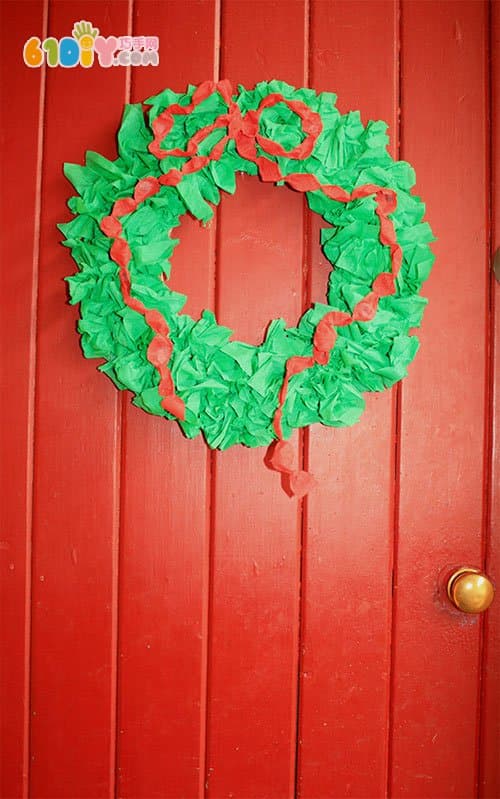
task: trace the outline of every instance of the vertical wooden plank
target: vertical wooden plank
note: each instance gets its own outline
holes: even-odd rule
[[[491,495],[489,511],[489,538],[486,549],[486,573],[496,582],[497,596],[485,619],[485,643],[483,663],[482,727],[480,741],[480,771],[479,796],[483,799],[500,795],[500,760],[498,753],[500,738],[500,597],[498,593],[500,589],[500,278],[496,279],[491,273],[491,345],[490,360],[492,372],[491,421],[490,455],[491,459]],[[490,161],[491,179],[491,257],[500,259],[500,30],[500,5],[492,2],[490,23],[491,139]]]
[[[117,530],[117,392],[81,354],[75,330],[77,312],[65,306],[67,293],[62,278],[76,268],[62,245],[55,224],[71,217],[64,205],[72,190],[62,174],[62,161],[82,162],[86,148],[114,156],[114,135],[124,96],[126,73],[123,68],[105,70],[96,64],[88,70],[54,67],[47,76],[40,260],[34,503],[31,792],[38,799],[64,797],[96,799],[114,794],[115,641],[115,598]],[[128,4],[125,0],[90,5],[82,0],[52,2],[49,9],[49,34],[58,38],[70,35],[74,22],[89,17],[105,36],[127,32]]]
[[[185,440],[176,424],[148,415],[127,403],[123,444],[124,460],[120,571],[118,796],[170,799],[203,796],[204,775],[209,522],[208,507],[210,499],[209,453],[203,439]],[[217,77],[218,55],[215,44],[219,21],[217,2],[188,3],[137,1],[134,11],[134,34],[160,36],[160,67],[135,70],[132,83],[132,100],[137,103],[166,87],[182,92],[189,81],[195,83]],[[203,308],[213,308],[215,224],[205,229],[186,216],[178,232],[181,241],[172,260],[171,287],[188,295],[187,311],[196,317]]]
[[[438,238],[435,248],[437,262],[426,292],[430,302],[420,337],[422,349],[403,388],[399,536],[396,573],[393,693],[392,796],[412,797],[475,796],[477,728],[479,618],[457,612],[445,598],[445,578],[455,566],[481,564],[481,532],[483,517],[483,491],[487,281],[487,121],[486,4],[481,2],[418,2],[402,2],[402,154],[416,167],[419,193],[426,199],[428,216]],[[432,86],[421,77],[432,74]]]
[[[383,797],[386,789],[389,678],[393,501],[393,422],[395,391],[366,397],[368,406],[360,422],[351,429],[329,429],[315,425],[309,432],[309,465],[321,483],[307,500],[302,625],[301,703],[298,790],[301,797]],[[388,121],[392,155],[397,155],[398,57],[398,7],[396,2],[350,0],[333,3],[313,2],[311,11],[311,84],[316,89],[337,92],[340,111],[360,109],[363,122],[377,118]],[[311,239],[312,299],[324,302],[329,265],[319,247],[320,220],[313,218]]]
[[[0,295],[4,302],[0,320],[2,355],[0,448],[3,453],[0,483],[2,510],[0,605],[2,609],[2,657],[0,686],[2,767],[0,781],[1,796],[18,797],[26,795],[28,757],[31,555],[32,471],[36,303],[38,267],[39,194],[41,174],[41,135],[43,128],[44,69],[29,69],[23,62],[22,51],[24,43],[33,35],[41,35],[45,25],[43,0],[34,0],[21,6],[13,1],[1,4],[1,28],[4,32],[1,63],[2,127],[2,170],[1,216],[3,230],[1,248]],[[22,97],[22,126],[11,113]]]
[[[279,480],[264,468],[262,451],[238,447],[217,455],[214,498],[214,534],[209,681],[207,785],[208,797],[286,797],[294,794],[300,521],[300,504],[284,495]],[[303,198],[298,194],[262,184],[255,178],[239,178],[235,198],[224,197],[221,204],[218,261],[218,319],[234,329],[236,338],[252,343],[261,341],[267,321],[280,315],[293,324],[301,314],[303,243]],[[223,3],[221,55],[221,75],[251,88],[258,80],[278,77],[300,87],[305,82],[306,46],[305,3],[285,0],[279,3],[238,1]]]

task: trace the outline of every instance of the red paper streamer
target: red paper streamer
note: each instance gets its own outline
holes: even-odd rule
[[[322,130],[322,118],[302,102],[285,98],[278,92],[264,98],[257,109],[243,115],[232,97],[232,86],[228,80],[218,82],[206,81],[198,86],[188,106],[171,104],[152,123],[154,138],[148,148],[159,160],[171,155],[189,158],[180,168],[174,168],[160,177],[148,176],[138,181],[132,197],[116,200],[111,215],[101,219],[101,229],[113,242],[110,252],[111,257],[119,267],[120,286],[125,304],[142,315],[155,334],[148,347],[147,358],[160,374],[159,391],[163,408],[181,420],[185,419],[185,407],[182,399],[177,395],[168,365],[173,351],[168,325],[159,311],[149,309],[131,295],[131,277],[128,268],[132,255],[128,243],[121,237],[122,227],[118,218],[134,212],[141,202],[157,193],[162,185],[177,186],[184,175],[193,173],[221,158],[228,140],[234,139],[239,156],[256,163],[261,180],[268,182],[283,181],[294,190],[304,192],[320,190],[333,200],[346,203],[369,196],[374,196],[377,206],[375,210],[380,222],[379,241],[389,248],[391,257],[391,273],[381,273],[373,282],[371,291],[357,303],[351,314],[338,311],[329,312],[318,322],[313,335],[313,356],[293,356],[287,360],[273,423],[274,430],[278,440],[269,449],[267,463],[286,477],[290,494],[302,497],[316,484],[314,478],[305,471],[292,468],[295,453],[289,442],[284,441],[281,422],[290,379],[315,365],[326,365],[337,340],[336,328],[356,322],[368,322],[375,316],[380,298],[395,293],[395,281],[402,263],[402,250],[397,242],[394,226],[388,215],[396,210],[397,194],[390,188],[369,184],[357,187],[350,193],[338,185],[322,185],[314,175],[298,173],[283,175],[276,162],[259,153],[258,148],[268,155],[304,160],[310,155]],[[161,144],[172,128],[175,115],[187,115],[216,90],[228,105],[228,110],[192,136],[185,149],[162,150]],[[259,133],[259,122],[262,111],[282,102],[301,118],[305,139],[290,151]],[[198,147],[214,129],[227,129],[227,133],[205,157],[198,154]]]

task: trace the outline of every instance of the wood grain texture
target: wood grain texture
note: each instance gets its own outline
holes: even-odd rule
[[[315,426],[309,430],[309,466],[321,485],[308,497],[303,585],[300,739],[298,789],[302,798],[385,796],[387,776],[387,740],[390,663],[390,623],[394,476],[393,393],[388,392],[367,397],[367,408],[360,422],[350,429],[331,429]],[[374,118],[388,121],[392,155],[397,153],[398,59],[398,8],[396,3],[350,1],[335,3],[313,2],[311,11],[311,85],[317,90],[334,90],[342,113],[359,108],[364,122]],[[329,267],[318,246],[320,225],[317,217],[312,218],[310,256],[313,300],[324,303]],[[371,54],[360,59],[360,52]]]
[[[210,640],[207,775],[207,795],[216,799],[233,796],[243,797],[272,796],[276,799],[293,795],[295,772],[296,686],[298,630],[300,504],[283,493],[278,476],[266,470],[263,463],[264,452],[237,447],[216,456]],[[224,196],[220,209],[217,286],[218,294],[217,311],[220,322],[235,327],[235,337],[253,343],[262,340],[266,320],[282,315],[288,323],[295,323],[302,310],[303,198],[290,191],[260,184],[259,179],[241,177],[234,198]],[[303,2],[224,2],[222,24],[221,75],[249,87],[262,78],[278,77],[299,86],[303,84],[306,53]]]
[[[22,44],[36,31],[42,34],[45,19],[43,2],[25,3],[25,15],[19,15],[14,1],[1,4],[1,28],[10,32],[2,49],[1,70],[2,102],[2,184],[0,216],[3,230],[1,245],[0,295],[5,298],[0,320],[1,362],[1,450],[0,493],[2,497],[0,605],[1,609],[2,649],[0,688],[0,739],[2,743],[2,762],[0,792],[2,796],[23,796],[27,791],[29,698],[32,488],[33,450],[33,414],[36,320],[36,298],[38,274],[39,183],[41,176],[41,146],[44,76],[43,71],[26,68],[22,60]],[[19,97],[23,97],[23,125],[12,124],[10,109],[14,108]]]
[[[482,683],[482,720],[480,742],[479,796],[483,799],[500,795],[500,758],[498,754],[500,746],[500,603],[499,599],[500,583],[500,284],[491,272],[490,277],[491,295],[491,340],[490,363],[491,372],[490,417],[491,425],[489,431],[491,437],[489,454],[490,485],[485,487],[491,491],[487,519],[489,534],[485,549],[485,571],[496,584],[497,594],[485,620]],[[494,2],[491,6],[490,29],[491,125],[490,173],[491,183],[491,260],[500,257],[500,33],[500,5]]]
[[[118,796],[170,799],[204,796],[206,673],[209,541],[210,457],[202,436],[192,442],[183,437],[177,425],[144,413],[127,402],[123,444],[123,495],[120,556],[119,697]],[[134,35],[159,35],[161,60],[159,68],[135,70],[132,84],[132,101],[138,102],[167,86],[183,92],[188,82],[199,82],[216,76],[218,54],[214,44],[218,21],[218,3],[136,2],[134,11]],[[187,311],[197,316],[202,308],[213,308],[215,237],[216,224],[205,228],[185,216],[177,233],[181,243],[172,260],[171,288],[189,295]]]
[[[115,634],[115,602],[118,490],[116,476],[119,454],[117,445],[119,397],[113,387],[82,355],[75,332],[77,311],[65,307],[67,292],[63,277],[75,271],[73,261],[61,246],[57,223],[71,218],[64,206],[72,191],[62,172],[63,160],[82,163],[87,147],[113,157],[113,138],[124,97],[126,72],[121,69],[100,70],[96,67],[88,70],[56,68],[48,72],[45,117],[40,260],[34,503],[31,746],[31,793],[38,799],[64,797],[96,799],[109,796],[114,790]],[[49,34],[59,38],[70,34],[75,20],[88,18],[88,2],[53,2],[49,9]],[[128,2],[115,2],[102,4],[100,26],[104,35],[127,29]]]
[[[481,564],[483,507],[487,278],[487,118],[486,5],[479,2],[402,2],[402,155],[417,169],[419,193],[426,199],[427,213],[436,235],[436,266],[424,292],[430,301],[419,338],[422,348],[403,387],[399,535],[396,570],[393,691],[392,796],[444,798],[475,795],[477,743],[479,620],[454,610],[444,595],[445,578],[456,566]],[[432,92],[423,76],[432,74]]]

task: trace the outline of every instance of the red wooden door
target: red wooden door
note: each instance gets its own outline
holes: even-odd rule
[[[469,0],[116,0],[3,0],[2,67],[2,348],[2,436],[8,454],[2,466],[3,731],[3,797],[148,799],[333,797],[497,797],[500,793],[499,739],[500,607],[498,597],[486,617],[463,616],[443,596],[444,574],[462,563],[481,566],[497,581],[500,573],[500,483],[497,429],[499,289],[490,272],[490,256],[500,244],[499,4]],[[314,428],[295,438],[297,449],[321,482],[305,501],[290,500],[262,466],[262,451],[237,449],[211,455],[201,440],[186,441],[176,426],[140,412],[81,356],[62,278],[74,267],[54,225],[63,220],[70,189],[62,174],[62,161],[82,162],[86,148],[113,157],[122,103],[219,76],[248,85],[271,77],[338,93],[340,110],[361,109],[363,121],[377,117],[388,121],[393,153],[412,162],[435,234],[436,267],[423,293],[431,299],[420,335],[422,347],[402,387],[370,398],[362,422],[350,429]],[[189,312],[210,308],[242,338],[257,343],[269,319],[281,315],[291,325],[311,299],[323,299],[327,268],[319,246],[319,224],[306,211],[301,197],[241,177],[235,198],[224,197],[215,224],[206,230],[185,219],[173,266],[173,286],[189,295]],[[155,68],[27,69],[21,48],[30,35],[64,37],[79,19],[91,19],[104,35],[159,35],[161,64]]]

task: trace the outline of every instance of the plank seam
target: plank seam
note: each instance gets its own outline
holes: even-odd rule
[[[486,266],[487,274],[486,278],[485,371],[484,458],[484,499],[481,544],[481,560],[483,570],[488,571],[490,555],[492,511],[493,469],[493,423],[494,406],[495,308],[494,275],[491,267],[494,255],[494,245],[493,228],[494,222],[493,149],[493,126],[495,122],[493,112],[493,77],[494,73],[493,20],[493,7],[491,2],[486,2],[485,58],[487,97],[486,102],[487,106],[486,179]],[[481,756],[485,731],[484,725],[487,655],[487,640],[488,620],[483,614],[480,620],[479,645],[477,721],[475,764],[475,777],[476,795],[480,798],[483,775],[483,762]]]
[[[389,657],[389,674],[387,703],[386,742],[386,772],[387,778],[386,797],[392,796],[393,766],[394,706],[395,672],[395,651],[394,647],[397,610],[396,597],[398,566],[400,499],[401,440],[403,391],[400,382],[392,389],[393,417],[392,421],[393,431],[393,443],[392,460],[394,484],[392,502],[392,534],[391,571],[392,577],[391,596],[388,613],[389,639],[388,643]],[[395,28],[394,32],[395,44],[395,96],[396,108],[394,154],[397,159],[401,158],[402,148],[403,120],[402,109],[403,93],[402,89],[403,69],[402,37],[403,27],[403,13],[402,0],[395,0]]]
[[[112,610],[111,627],[111,661],[110,690],[111,694],[110,739],[110,760],[109,789],[110,799],[118,799],[120,788],[118,776],[120,767],[119,728],[121,679],[119,650],[120,644],[120,565],[124,512],[123,477],[125,473],[126,455],[126,394],[120,391],[115,406],[115,462],[113,488],[115,511],[112,542],[112,589],[111,606]],[[125,72],[124,97],[125,103],[130,103],[132,94],[132,69],[128,65]],[[127,34],[132,37],[134,25],[134,0],[128,0],[127,11]]]
[[[301,691],[302,681],[304,617],[304,585],[308,512],[308,499],[307,495],[298,502],[297,557],[297,620],[295,648],[296,654],[296,679],[294,683],[292,700],[295,704],[295,714],[292,720],[292,742],[295,735],[295,745],[291,747],[291,763],[290,794],[294,797],[300,796],[300,727],[302,692]],[[311,290],[310,247],[310,215],[305,195],[302,199],[303,205],[303,229],[301,297],[302,313],[310,304]],[[310,80],[310,38],[312,9],[310,0],[304,0],[304,50],[303,85],[308,87]],[[307,471],[309,467],[309,446],[310,438],[308,429],[299,431],[299,458],[300,468]]]
[[[125,412],[125,396],[121,393],[117,398],[115,406],[115,439],[114,443],[115,459],[113,490],[115,508],[114,515],[112,543],[112,549],[111,644],[111,659],[110,690],[111,695],[110,712],[110,755],[109,794],[112,799],[119,795],[119,787],[117,777],[119,765],[118,727],[120,684],[119,653],[120,638],[119,631],[120,608],[119,601],[120,569],[120,544],[123,520],[123,502],[122,489],[125,459],[125,437],[126,433]]]
[[[206,530],[206,539],[203,580],[202,639],[200,725],[199,776],[198,799],[208,796],[209,780],[209,710],[211,675],[211,625],[213,610],[213,587],[216,510],[216,478],[217,456],[215,451],[207,448],[206,459],[207,468],[206,479],[207,513]],[[211,239],[212,274],[211,303],[217,318],[219,307],[218,265],[220,242],[219,205],[213,216]],[[222,56],[221,50],[222,36],[223,0],[215,0],[214,13],[214,52],[213,77],[214,81],[220,81]]]
[[[25,624],[24,636],[25,644],[24,683],[24,737],[22,787],[23,799],[30,797],[31,769],[31,725],[32,703],[31,678],[32,670],[32,636],[33,624],[32,605],[33,583],[33,524],[35,504],[35,489],[34,485],[35,463],[36,424],[35,418],[38,354],[37,342],[38,329],[39,274],[41,235],[42,189],[47,68],[44,63],[41,68],[38,119],[33,245],[30,342],[29,359],[27,434],[26,497],[25,612],[24,616]],[[42,33],[44,40],[48,35],[49,0],[43,0],[42,23]]]

